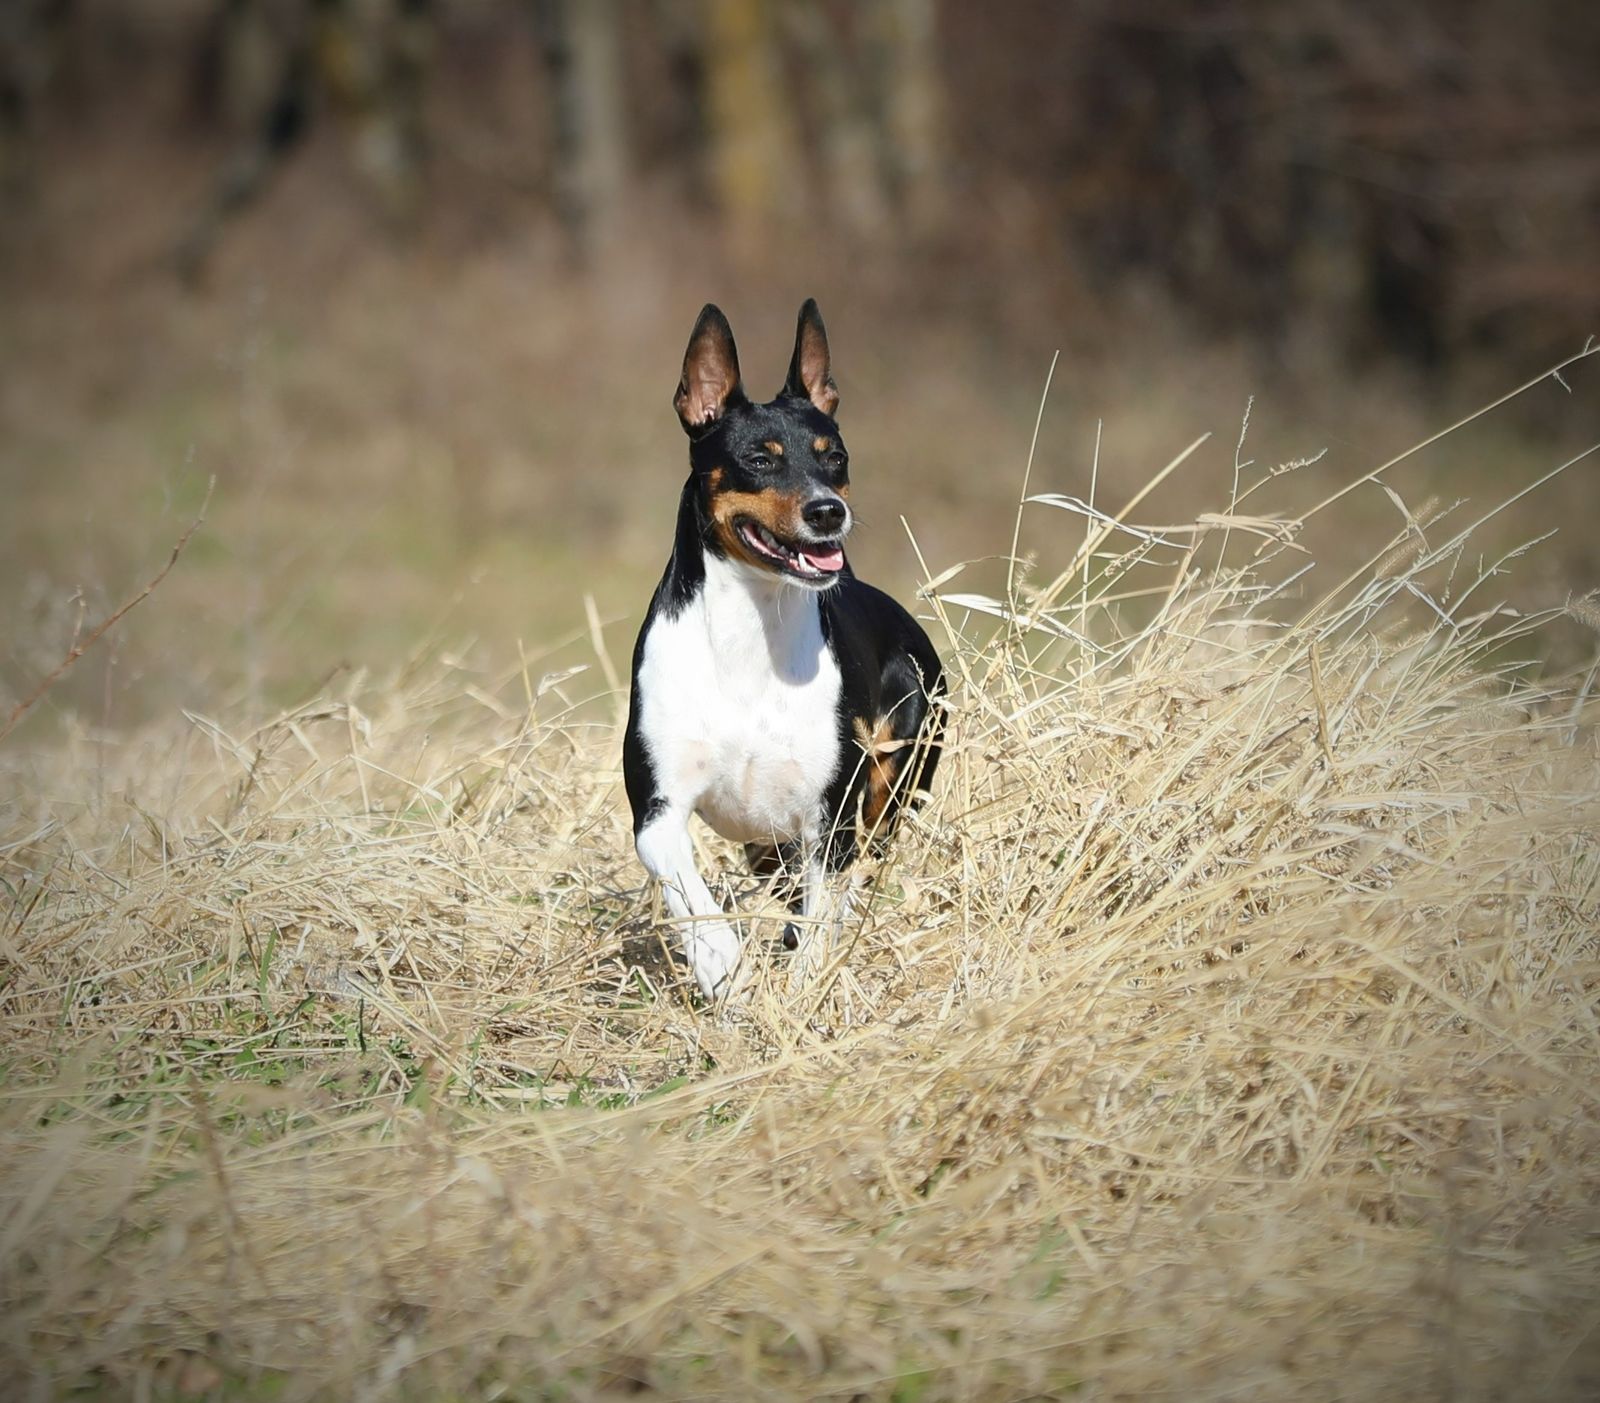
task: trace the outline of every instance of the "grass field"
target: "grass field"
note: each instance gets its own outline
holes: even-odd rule
[[[1282,511],[1299,470],[1251,466],[1210,442],[1228,485],[1183,528],[1100,492],[1097,518],[1049,501],[1028,506],[1024,559],[928,560],[920,606],[953,675],[949,740],[935,796],[874,871],[841,949],[814,986],[788,990],[762,897],[713,843],[705,858],[750,920],[754,990],[734,1009],[702,1007],[671,958],[629,843],[619,781],[615,637],[515,657],[421,644],[386,671],[353,669],[284,707],[247,695],[114,733],[71,716],[0,745],[4,1079],[0,1091],[0,1368],[23,1397],[281,1399],[885,1398],[1592,1398],[1600,1388],[1600,781],[1594,600],[1523,597],[1539,550],[1495,549],[1499,498],[1425,501],[1396,485],[1391,518]],[[1349,569],[1307,576],[1303,541],[1332,521]],[[1482,420],[1430,450],[1468,455]],[[1517,506],[1541,535],[1537,494]],[[1031,491],[1061,486],[1039,462]]]
[[[1307,328],[1271,372],[1248,347],[1197,341],[1166,313],[1084,313],[1081,322],[990,326],[924,306],[915,288],[874,291],[866,274],[846,282],[821,254],[758,285],[692,250],[643,246],[606,280],[573,279],[537,245],[385,254],[342,244],[319,223],[316,185],[271,221],[242,227],[208,296],[183,296],[128,262],[165,228],[133,195],[88,208],[108,228],[126,213],[133,230],[96,254],[80,239],[34,265],[0,271],[0,710],[7,710],[62,654],[83,606],[88,623],[142,586],[216,481],[207,519],[154,608],[140,609],[95,657],[73,671],[29,723],[39,728],[56,708],[115,732],[198,705],[260,716],[299,700],[339,667],[381,674],[431,640],[491,671],[588,629],[587,595],[622,657],[662,566],[687,454],[669,399],[699,301],[715,295],[732,317],[751,387],[771,394],[787,366],[795,307],[820,292],[844,397],[840,413],[861,504],[851,559],[866,578],[906,595],[919,579],[899,518],[908,518],[936,571],[957,559],[1006,553],[1042,378],[1067,333],[1034,461],[1031,490],[1086,495],[1093,473],[1101,502],[1122,502],[1199,432],[1216,436],[1140,506],[1146,521],[1176,524],[1227,504],[1240,421],[1255,395],[1243,457],[1265,467],[1318,456],[1315,466],[1272,479],[1271,511],[1293,514],[1543,366],[1461,368],[1430,389],[1382,367],[1358,374]],[[1600,358],[1590,358],[1510,406],[1408,460],[1394,483],[1411,501],[1498,500],[1600,437]],[[1351,569],[1400,519],[1379,487],[1370,484],[1304,528],[1321,573]],[[1600,511],[1595,472],[1580,467],[1486,525],[1480,549],[1493,551]],[[1553,605],[1600,580],[1592,532],[1565,529],[1518,569],[1524,607]],[[1041,510],[1024,521],[1019,553],[1053,561],[1066,519]]]

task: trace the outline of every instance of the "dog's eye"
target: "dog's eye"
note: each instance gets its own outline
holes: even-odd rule
[[[771,457],[763,453],[757,453],[750,456],[748,462],[753,469],[760,470],[770,469],[774,464]]]
[[[847,463],[847,456],[842,452],[836,449],[827,453],[823,460],[826,465],[836,470],[843,470]]]

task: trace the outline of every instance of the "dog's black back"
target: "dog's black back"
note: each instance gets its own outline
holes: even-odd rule
[[[830,867],[839,868],[854,858],[856,831],[875,842],[890,835],[902,806],[928,789],[940,757],[941,713],[931,710],[945,689],[942,665],[924,630],[896,600],[852,575],[847,564],[839,584],[819,600],[824,630],[840,666],[842,683],[840,713],[842,762],[823,800],[829,813],[839,816],[828,847]],[[877,725],[868,733],[867,718],[876,718]]]

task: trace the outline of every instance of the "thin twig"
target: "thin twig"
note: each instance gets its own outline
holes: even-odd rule
[[[0,730],[0,743],[8,737],[24,717],[78,660],[115,625],[155,590],[170,572],[196,530],[204,523],[215,484],[214,475],[208,482],[207,491],[198,515],[176,542],[166,562],[156,575],[148,581],[140,592],[125,602],[78,642],[76,637],[60,663],[40,681],[33,691],[13,708]]]

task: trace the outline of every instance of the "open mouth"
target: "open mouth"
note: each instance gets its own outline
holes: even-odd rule
[[[845,561],[840,540],[823,543],[802,543],[785,541],[775,535],[759,522],[751,518],[741,518],[737,524],[740,535],[757,555],[770,559],[787,573],[806,581],[829,581],[842,570]]]

